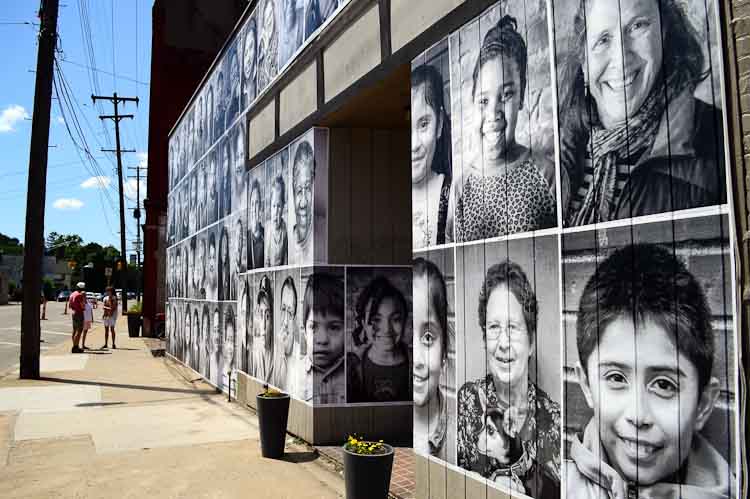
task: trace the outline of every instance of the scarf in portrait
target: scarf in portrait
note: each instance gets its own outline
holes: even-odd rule
[[[667,96],[679,96],[691,83],[682,71],[676,71],[666,80],[666,89],[660,84],[655,85],[635,116],[631,117],[624,123],[610,129],[604,129],[600,123],[593,125],[587,148],[592,157],[593,178],[578,211],[572,214],[570,225],[577,226],[610,220],[614,217],[618,204],[617,181],[618,165],[633,158],[638,159],[651,148],[660,126],[667,103]]]

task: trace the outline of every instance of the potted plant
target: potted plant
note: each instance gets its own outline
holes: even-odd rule
[[[266,384],[263,392],[256,396],[257,411],[260,429],[261,449],[263,457],[272,458],[281,458],[284,454],[284,449],[286,437],[286,432],[290,399],[289,395],[274,389],[269,389]]]
[[[135,301],[129,308],[127,313],[128,319],[128,327],[129,337],[137,337],[140,335],[140,331],[142,322],[142,306],[140,301]]]
[[[347,442],[343,445],[345,486],[347,499],[387,499],[389,491],[394,454],[393,447],[380,441],[368,441],[356,436],[349,436]]]

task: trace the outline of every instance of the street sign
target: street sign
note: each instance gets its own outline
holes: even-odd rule
[[[106,267],[105,270],[105,276],[107,277],[111,277],[113,269],[110,267]]]

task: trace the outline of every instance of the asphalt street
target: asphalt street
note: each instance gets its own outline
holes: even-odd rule
[[[20,341],[21,303],[12,302],[11,304],[0,306],[0,373],[5,372],[18,364],[20,355]],[[46,314],[47,320],[41,321],[42,341],[40,348],[44,350],[58,344],[71,341],[72,322],[70,314],[63,315],[64,303],[48,302]],[[94,311],[94,318],[100,320],[99,314]]]

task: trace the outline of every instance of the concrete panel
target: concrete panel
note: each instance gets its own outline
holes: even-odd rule
[[[429,499],[429,460],[419,455],[415,454],[415,480],[416,484],[415,495],[415,499]],[[457,498],[460,496],[454,496]]]
[[[326,48],[323,55],[324,67],[325,100],[329,101],[379,64],[381,60],[380,22],[379,17],[378,3],[374,2],[372,6],[358,19],[354,22],[334,41]]]
[[[280,101],[279,120],[280,134],[283,134],[311,114],[317,109],[317,74],[315,61],[313,61],[280,92]]]
[[[466,490],[466,476],[462,473],[460,473],[446,466],[446,496],[450,498],[464,498]]]
[[[394,53],[405,45],[455,8],[462,4],[465,0],[391,0],[391,36],[392,52]]]
[[[248,145],[249,157],[253,156],[275,141],[275,100],[271,100],[261,111],[250,120]]]
[[[312,442],[314,436],[312,429],[313,427],[312,422],[313,414],[311,406],[295,399],[291,399],[289,417],[287,427],[287,431],[299,437],[308,442]]]
[[[453,497],[447,495],[447,473],[445,465],[434,461],[429,461],[429,491],[430,499],[453,499]]]
[[[471,477],[467,477],[465,481],[465,499],[488,499],[488,487],[484,480],[478,480]]]

